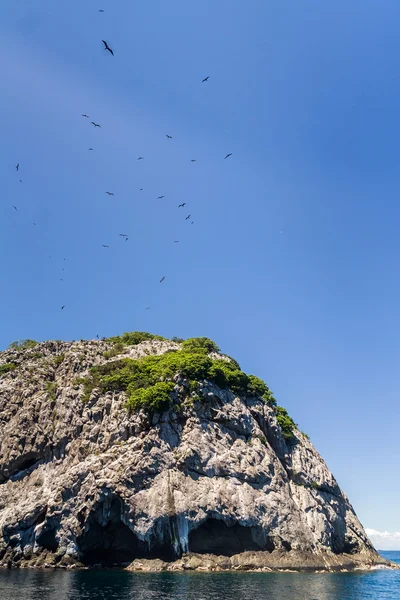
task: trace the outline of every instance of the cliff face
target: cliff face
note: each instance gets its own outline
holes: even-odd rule
[[[131,568],[353,568],[385,563],[375,552],[344,493],[310,442],[296,428],[291,439],[284,439],[274,408],[258,397],[239,396],[208,381],[201,381],[193,395],[188,380],[176,373],[170,408],[162,413],[127,412],[125,392],[94,389],[84,403],[82,383],[76,378],[86,376],[92,366],[112,362],[121,357],[104,358],[104,352],[113,347],[108,341],[84,341],[70,343],[45,342],[26,350],[10,350],[0,353],[0,365],[8,365],[0,376],[0,565],[58,566],[131,564]],[[167,341],[148,341],[124,348],[121,355],[136,359],[179,349],[179,344]]]

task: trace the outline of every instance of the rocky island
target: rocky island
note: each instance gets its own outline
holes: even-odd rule
[[[261,570],[334,570],[374,568],[390,564],[376,553],[345,494],[305,434],[301,433],[284,408],[278,406],[268,386],[258,377],[245,374],[235,360],[221,353],[215,343],[205,337],[173,341],[139,331],[108,339],[72,342],[52,341],[37,343],[27,339],[0,353],[0,567],[122,567],[134,570],[226,569]]]

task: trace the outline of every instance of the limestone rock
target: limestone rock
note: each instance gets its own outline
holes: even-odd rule
[[[386,563],[375,551],[344,493],[311,443],[296,429],[293,440],[285,441],[273,409],[259,398],[239,397],[204,380],[198,399],[150,418],[143,413],[129,414],[124,407],[125,393],[94,391],[88,403],[82,402],[82,386],[76,378],[86,376],[90,367],[119,358],[104,359],[103,353],[112,347],[107,341],[84,341],[67,343],[47,341],[27,350],[8,350],[0,353],[0,365],[13,362],[17,367],[0,376],[0,565],[57,566],[129,565],[136,570],[185,569],[215,570],[230,569],[351,569]],[[121,350],[121,356],[133,358],[179,349],[179,344],[170,341],[151,341]],[[176,389],[185,389],[186,381],[176,378]]]

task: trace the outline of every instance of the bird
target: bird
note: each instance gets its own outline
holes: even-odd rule
[[[20,170],[19,169],[19,164],[20,164],[19,162],[16,166],[16,171]]]
[[[162,199],[166,196],[164,195],[157,197],[157,199]]]
[[[202,84],[204,82],[207,82],[209,80],[210,76],[208,76],[202,80]]]
[[[179,243],[179,240],[175,240],[174,243]]]
[[[179,203],[178,208],[183,207],[186,205],[186,202],[180,204]]]
[[[137,160],[142,160],[145,158],[141,156],[140,157],[139,156]]]
[[[13,208],[16,210],[14,211],[18,211],[17,207],[14,205],[13,204]]]
[[[104,13],[105,11],[103,9],[99,9],[98,13],[99,12]],[[98,337],[98,336],[97,335],[97,337]]]
[[[60,281],[64,281],[64,280],[60,278]]]
[[[167,134],[166,133],[166,137],[169,139],[172,139],[172,136]]]
[[[110,192],[107,191],[106,194],[110,196],[114,196],[114,193]]]
[[[65,306],[64,304],[61,308],[61,310],[64,310]]]
[[[110,48],[105,40],[102,40],[105,47],[104,49],[107,50],[114,56],[114,53],[111,48]]]
[[[151,309],[151,307],[146,307],[145,311],[146,309],[146,311]]]
[[[22,183],[22,180],[19,180],[20,183]]]
[[[95,127],[99,127],[100,128],[102,127],[98,124],[92,121],[91,124],[95,125],[93,126]]]
[[[99,339],[99,335],[97,334],[96,333],[96,338]]]
[[[90,151],[91,151],[95,150],[92,148],[87,149]]]
[[[190,215],[191,217],[190,213],[185,219],[186,220],[190,219]]]
[[[232,153],[227,154],[224,158],[225,159],[230,158],[228,157],[232,156]]]
[[[143,191],[143,188],[140,188],[140,191]]]
[[[127,238],[128,237],[127,234],[124,234],[120,233],[119,236],[122,237]]]
[[[193,163],[196,162],[196,159],[191,159],[190,163],[191,162]]]
[[[87,118],[88,118],[90,117],[86,114],[82,114],[81,116]]]
[[[108,245],[104,245],[103,243],[102,247],[106,248],[110,248],[109,247]]]
[[[165,276],[163,276],[160,281],[161,284],[165,279]]]

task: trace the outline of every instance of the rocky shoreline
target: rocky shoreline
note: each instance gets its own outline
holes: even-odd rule
[[[400,565],[391,562],[378,555],[374,558],[366,554],[337,556],[330,553],[312,555],[294,551],[288,552],[244,552],[230,557],[210,554],[187,553],[177,560],[173,561],[166,561],[159,559],[135,559],[132,563],[118,564],[107,567],[107,570],[123,569],[132,572],[182,572],[186,571],[207,572],[237,571],[256,572],[302,572],[325,573],[336,572],[369,571],[381,569],[400,570]],[[17,563],[10,559],[0,561],[0,569],[10,568],[35,569],[64,569],[71,570],[106,569],[99,563],[88,567],[65,556],[61,560],[55,555],[42,555],[28,559],[21,558]]]

